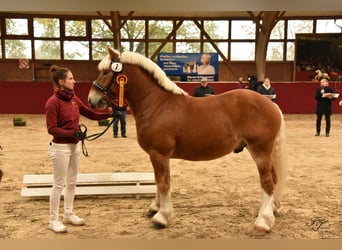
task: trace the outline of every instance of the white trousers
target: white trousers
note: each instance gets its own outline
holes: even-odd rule
[[[59,220],[59,211],[61,195],[63,189],[65,186],[64,203],[64,214],[69,214],[73,213],[73,205],[75,193],[76,182],[80,156],[80,143],[74,144],[59,144],[51,142],[49,149],[49,155],[52,162],[53,181],[53,185],[50,197],[50,220]]]

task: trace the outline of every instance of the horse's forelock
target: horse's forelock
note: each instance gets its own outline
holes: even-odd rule
[[[101,71],[107,70],[110,69],[111,63],[111,57],[108,53],[100,62],[98,65],[98,70]]]
[[[109,49],[115,54],[116,58],[112,58],[112,55],[109,53],[104,57],[98,65],[98,67],[99,71],[108,70],[111,68],[112,59],[116,61],[120,59],[120,53],[119,51],[114,49],[108,48]]]
[[[163,70],[151,60],[137,53],[131,52],[126,52],[122,53],[121,61],[124,63],[128,63],[138,65],[140,66],[151,73],[157,81],[159,85],[163,87],[165,89],[176,94],[187,94],[186,92],[179,87],[172,81],[168,78]]]

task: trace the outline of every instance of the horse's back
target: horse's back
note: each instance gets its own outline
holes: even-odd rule
[[[277,133],[280,127],[281,119],[281,112],[277,104],[276,104],[266,97],[257,92],[246,89],[236,89],[217,95],[217,97],[223,108],[219,112],[223,115],[229,113],[231,117],[234,117],[237,127],[242,127],[246,133],[246,131],[252,131],[256,132],[265,131]]]
[[[241,112],[242,110],[243,112],[244,108],[249,109],[254,108],[252,109],[260,110],[260,109],[264,110],[266,109],[270,111],[270,112],[274,112],[279,113],[279,107],[273,102],[271,100],[257,92],[249,90],[250,89],[234,89],[217,95],[218,98],[221,98],[230,105],[234,105],[235,108],[239,108],[238,107],[242,108]]]
[[[213,96],[202,98],[192,98],[191,103],[191,112],[198,116],[202,112],[197,112],[201,110],[205,113],[211,113],[211,117],[219,117],[223,121],[225,117],[231,120],[234,120],[239,123],[243,121],[262,122],[272,122],[279,121],[280,126],[280,118],[281,114],[278,105],[259,93],[246,89],[235,89]]]

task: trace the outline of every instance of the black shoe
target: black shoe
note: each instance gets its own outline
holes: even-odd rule
[[[316,133],[315,136],[320,136],[320,133]]]
[[[118,138],[118,135],[113,135],[114,138]]]
[[[127,138],[127,136],[126,135],[122,135],[123,138]]]

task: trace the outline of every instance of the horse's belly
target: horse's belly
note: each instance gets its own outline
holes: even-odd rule
[[[177,148],[175,149],[173,154],[172,154],[171,158],[184,159],[184,160],[197,161],[212,160],[221,157],[230,153],[233,151],[234,147],[232,146],[225,145],[225,146],[216,144],[215,146],[207,146],[199,147],[199,145],[190,146]]]

